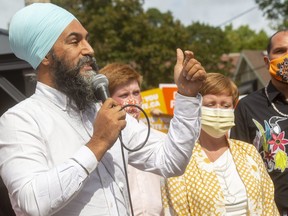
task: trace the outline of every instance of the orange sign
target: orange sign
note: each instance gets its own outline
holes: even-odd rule
[[[162,89],[158,88],[154,89],[153,89],[141,92],[142,100],[142,107],[147,115],[148,118],[150,123],[151,127],[157,130],[159,130],[165,133],[169,132],[168,131],[170,120],[172,116],[167,115],[167,111]],[[140,120],[147,123],[147,119],[145,117],[143,113],[141,113],[140,118]],[[152,115],[151,111],[155,113],[161,113],[158,115]]]
[[[175,96],[177,92],[177,88],[176,84],[159,84],[159,88],[162,89],[162,90],[164,97],[165,102],[167,111],[167,114],[172,115],[174,114]]]

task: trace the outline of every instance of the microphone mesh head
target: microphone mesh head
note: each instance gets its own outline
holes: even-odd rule
[[[105,85],[103,86],[108,86],[109,84],[109,82],[106,76],[102,74],[98,74],[94,76],[92,80],[93,85],[95,89],[100,88],[98,87]]]
[[[92,82],[94,89],[94,93],[97,100],[101,100],[104,104],[104,102],[108,97],[110,97],[110,92],[109,94],[108,86],[109,82],[106,76],[102,74],[97,74],[92,78]]]

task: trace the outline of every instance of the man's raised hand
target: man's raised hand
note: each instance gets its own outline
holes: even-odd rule
[[[206,72],[204,68],[202,67],[201,63],[196,60],[192,51],[187,51],[183,52],[182,50],[178,48],[177,51],[177,61],[174,68],[174,80],[178,88],[178,92],[183,95],[188,96],[196,96],[206,79]]]

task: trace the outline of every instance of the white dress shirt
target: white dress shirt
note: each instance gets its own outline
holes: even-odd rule
[[[227,149],[213,164],[214,170],[218,179],[221,189],[222,189],[225,200],[226,216],[244,216],[248,214],[248,200],[245,186],[239,175],[238,171],[235,164],[231,153],[229,149]]]
[[[130,191],[132,202],[134,216],[159,216],[164,215],[164,210],[162,205],[161,190],[161,182],[164,182],[163,177],[150,172],[145,172],[134,167],[128,164],[128,176]]]
[[[100,215],[120,216],[129,215],[129,207],[126,183],[119,139],[115,143],[99,162],[90,149],[85,146],[89,141],[93,133],[93,124],[99,105],[81,113],[76,109],[68,106],[68,98],[62,93],[50,87],[38,82],[35,94],[8,110],[0,119],[0,174],[8,190],[13,208],[17,215],[26,215],[37,216],[48,215],[71,216],[81,215],[85,216]],[[153,172],[163,176],[168,177],[182,174],[189,161],[195,141],[198,139],[200,127],[200,117],[201,96],[193,97],[187,97],[177,94],[174,117],[171,121],[168,136],[152,129],[148,141],[144,148],[136,152],[125,152],[125,164],[129,163],[139,169]],[[147,136],[147,126],[126,114],[127,125],[122,131],[122,137],[124,144],[130,148],[139,147]]]

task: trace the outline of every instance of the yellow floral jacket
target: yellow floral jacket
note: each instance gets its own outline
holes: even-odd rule
[[[162,188],[162,193],[163,205],[165,209],[165,215],[196,216],[214,216],[226,215],[225,202],[222,191],[212,164],[201,147],[199,143],[196,143],[193,152],[192,157],[183,175],[178,177],[168,178]],[[274,201],[274,187],[271,179],[266,170],[261,157],[254,146],[238,140],[228,139],[231,153],[240,177],[245,185],[248,201],[248,211],[249,215],[257,216],[260,215],[275,216],[280,215]]]

